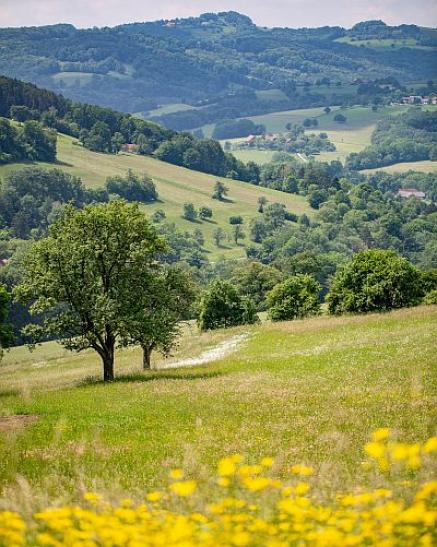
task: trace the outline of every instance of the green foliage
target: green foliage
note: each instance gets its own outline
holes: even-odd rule
[[[10,297],[5,286],[2,284],[0,284],[0,359],[2,358],[4,349],[10,347],[13,342],[13,338],[11,326],[7,322],[8,315],[9,311],[9,307]]]
[[[347,120],[346,116],[340,113],[336,114],[333,119],[335,120],[334,121],[340,124],[344,124]]]
[[[78,351],[90,348],[96,351],[102,359],[105,380],[112,380],[114,376],[114,350],[118,339],[125,334],[127,312],[125,307],[138,297],[137,283],[140,278],[151,276],[151,265],[155,262],[157,253],[165,250],[165,246],[136,205],[129,205],[122,201],[115,201],[108,204],[89,206],[80,211],[68,205],[61,218],[51,225],[48,237],[37,242],[31,247],[24,260],[24,280],[14,291],[21,302],[31,303],[30,312],[43,318],[40,324],[30,324],[25,332],[37,341],[49,337],[57,336],[66,348]]]
[[[199,210],[199,218],[202,220],[210,220],[213,216],[213,212],[211,208],[205,206],[201,206]]]
[[[252,121],[247,119],[238,119],[236,120],[225,120],[216,124],[212,136],[218,140],[235,138],[261,134],[265,132],[265,127],[260,124],[256,124]]]
[[[137,278],[131,280],[136,290],[129,293],[123,307],[123,314],[120,318],[123,322],[123,331],[121,335],[120,346],[140,345],[143,352],[143,368],[148,370],[151,366],[151,352],[156,350],[167,356],[181,331],[181,321],[188,318],[194,295],[191,279],[188,273],[177,267],[169,267],[156,262],[151,269],[151,275],[139,269]]]
[[[353,259],[337,272],[333,279],[328,297],[329,311],[334,314],[339,314],[347,312],[361,312],[382,311],[414,305],[418,303],[423,293],[420,280],[420,273],[409,261],[392,251],[381,250],[376,249],[361,252],[356,254]]]
[[[22,126],[17,129],[6,119],[0,119],[0,163],[6,163],[26,160],[35,161],[54,162],[56,159],[56,134],[53,130],[45,129],[39,122],[31,120],[24,122]]]
[[[281,321],[307,317],[313,315],[317,315],[320,311],[320,303],[319,296],[321,288],[315,279],[309,275],[305,274],[298,274],[277,285],[267,294],[267,302],[269,317],[274,321]]]
[[[108,193],[116,195],[129,201],[136,201],[146,203],[152,202],[157,200],[158,196],[155,185],[151,178],[145,173],[140,176],[136,175],[132,170],[129,169],[125,177],[119,175],[107,178],[106,183],[106,189]]]
[[[250,299],[254,304],[258,311],[262,311],[266,309],[266,296],[269,291],[284,279],[283,274],[276,268],[253,261],[237,267],[233,272],[232,277],[232,284],[238,288],[239,293],[243,296]]]
[[[242,216],[240,215],[235,215],[230,217],[229,218],[229,222],[232,226],[233,225],[243,224],[244,221]]]
[[[189,221],[193,222],[197,220],[198,214],[198,213],[193,203],[185,203],[183,207],[183,218],[184,218]]]
[[[433,305],[437,304],[437,289],[434,289],[426,294],[423,300],[423,303],[427,305]]]
[[[213,233],[213,238],[215,243],[218,248],[225,239],[226,239],[226,235],[223,229],[219,227],[220,228],[215,229]]]
[[[233,227],[232,232],[233,240],[237,246],[240,239],[244,239],[246,236],[241,224],[235,224]]]
[[[215,184],[213,193],[212,198],[221,201],[223,201],[226,195],[227,197],[229,189],[229,188],[224,185],[221,181],[217,181]]]
[[[234,286],[228,282],[220,280],[216,280],[211,285],[209,289],[203,294],[199,304],[199,311],[198,320],[199,328],[203,331],[229,327],[244,324],[252,324],[258,321],[255,309],[251,301],[240,296]]]

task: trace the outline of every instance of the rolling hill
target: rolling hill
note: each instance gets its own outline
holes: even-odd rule
[[[276,110],[332,104],[357,96],[357,86],[351,86],[355,79],[372,80],[391,77],[403,84],[415,80],[428,81],[436,76],[435,55],[437,30],[413,25],[388,26],[381,21],[370,21],[357,24],[351,29],[332,27],[294,29],[257,27],[247,16],[234,12],[222,12],[181,19],[129,24],[110,28],[78,29],[68,24],[39,27],[0,29],[0,73],[30,81],[64,94],[72,99],[104,105],[128,112],[150,111],[161,105],[181,103],[206,109],[210,117],[220,118],[254,114]],[[153,113],[175,129],[190,128],[188,118],[175,122],[173,109]],[[196,110],[188,111],[182,106],[185,116],[196,116]],[[195,128],[208,122],[190,126]],[[207,109],[214,106],[213,113]]]
[[[175,222],[180,229],[192,231],[196,228],[200,228],[206,237],[205,248],[209,253],[209,258],[214,259],[222,255],[232,258],[237,258],[245,256],[243,244],[236,246],[232,243],[226,243],[222,248],[217,248],[212,239],[213,232],[219,225],[226,231],[230,231],[229,217],[233,215],[241,215],[247,228],[251,219],[257,215],[257,200],[262,194],[271,202],[283,203],[291,213],[311,215],[314,210],[310,208],[304,197],[259,187],[246,183],[205,174],[162,162],[151,157],[129,154],[112,155],[94,152],[83,148],[77,140],[66,135],[58,134],[58,164],[37,163],[46,168],[58,167],[69,173],[81,177],[85,185],[95,187],[102,185],[108,175],[124,174],[129,169],[139,172],[146,172],[153,178],[158,190],[160,201],[152,204],[145,205],[146,212],[151,214],[157,209],[163,209],[166,213],[168,221]],[[212,221],[199,223],[189,222],[181,217],[183,204],[191,201],[196,207],[207,206],[212,208],[214,215]],[[221,202],[212,199],[213,186],[217,180],[221,180],[229,189],[229,202]],[[0,166],[0,177],[4,177],[8,172],[30,165],[25,163],[15,163]]]

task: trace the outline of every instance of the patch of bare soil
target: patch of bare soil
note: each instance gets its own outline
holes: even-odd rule
[[[25,427],[30,425],[38,420],[38,416],[34,415],[15,415],[11,416],[0,416],[0,432],[10,432],[22,429]]]

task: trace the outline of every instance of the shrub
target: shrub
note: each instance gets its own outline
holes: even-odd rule
[[[394,251],[380,250],[368,250],[356,254],[354,258],[335,274],[328,297],[329,311],[334,314],[340,314],[346,312],[360,312],[381,311],[413,305],[419,302],[422,295],[420,272],[407,260],[399,256]]]
[[[242,298],[231,284],[225,281],[217,280],[211,286],[204,294],[199,305],[199,311],[198,322],[199,326],[202,331],[229,327],[244,324],[252,324],[258,322],[258,317],[256,313],[255,307],[249,299]]]
[[[425,295],[423,302],[423,303],[428,305],[437,304],[437,289],[434,289]]]
[[[312,276],[305,274],[298,274],[275,286],[267,295],[267,302],[269,309],[269,317],[274,321],[288,320],[305,317],[318,314],[320,311],[320,306],[319,295],[321,288],[318,282]]]

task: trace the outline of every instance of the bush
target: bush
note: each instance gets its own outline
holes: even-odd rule
[[[216,280],[204,294],[199,305],[199,311],[198,322],[199,326],[202,331],[229,327],[244,324],[252,324],[257,322],[258,318],[254,305],[250,299],[243,299],[232,285],[226,281]]]
[[[437,289],[434,289],[425,295],[423,302],[424,304],[429,305],[437,304]]]
[[[158,198],[158,194],[154,183],[150,177],[145,173],[139,176],[129,169],[125,177],[118,175],[106,178],[106,189],[108,193],[117,195],[129,201],[134,201],[146,203],[156,201]]]
[[[422,293],[420,272],[407,260],[397,255],[394,251],[380,250],[370,250],[357,253],[352,260],[335,274],[328,297],[329,311],[334,314],[340,314],[346,312],[359,312],[382,311],[414,305],[419,303]]]
[[[320,311],[320,306],[319,295],[321,287],[315,279],[309,275],[305,274],[298,274],[275,286],[267,295],[267,302],[269,309],[269,316],[273,321],[290,320],[298,318],[302,318],[313,315],[317,315]]]

